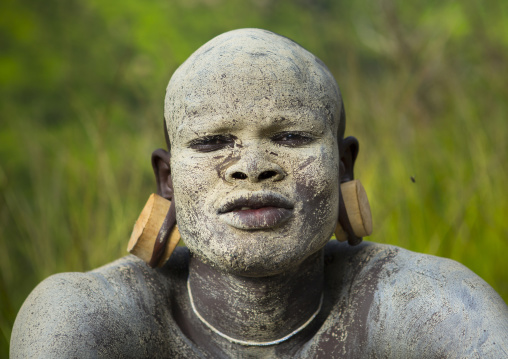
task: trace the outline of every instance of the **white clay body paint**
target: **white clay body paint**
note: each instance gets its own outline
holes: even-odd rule
[[[210,41],[194,53],[174,74],[167,88],[165,107],[165,115],[171,143],[171,166],[179,228],[186,245],[200,259],[234,273],[253,276],[276,274],[295,266],[324,246],[335,228],[338,214],[338,165],[337,126],[341,105],[341,97],[336,83],[326,66],[313,55],[290,40],[266,31],[244,29],[224,34]]]

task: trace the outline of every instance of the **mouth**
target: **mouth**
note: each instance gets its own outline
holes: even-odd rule
[[[266,229],[276,227],[286,222],[293,214],[293,204],[286,198],[280,194],[268,192],[251,192],[236,197],[228,199],[219,206],[218,215],[221,220],[235,228],[245,230]]]

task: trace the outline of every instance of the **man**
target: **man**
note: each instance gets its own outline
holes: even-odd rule
[[[357,246],[329,241],[339,217],[339,183],[351,181],[359,143],[352,137],[344,138],[345,116],[338,86],[324,63],[292,41],[264,30],[246,29],[222,34],[199,49],[175,72],[168,86],[165,104],[165,120],[168,151],[156,150],[152,158],[159,194],[175,202],[178,227],[188,248],[178,248],[163,269],[151,269],[132,255],[88,273],[65,273],[49,277],[33,291],[18,315],[11,340],[11,357],[128,357],[285,358],[377,357],[398,358],[470,357],[493,358],[508,356],[508,308],[494,290],[468,269],[453,261],[414,253],[392,246],[364,243]]]

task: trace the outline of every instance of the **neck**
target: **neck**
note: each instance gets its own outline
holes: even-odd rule
[[[247,277],[223,272],[193,257],[190,263],[189,285],[196,311],[213,328],[229,337],[242,341],[253,342],[268,342],[284,338],[305,325],[314,314],[319,307],[323,290],[323,256],[321,250],[305,260],[302,264],[283,273],[267,277]]]

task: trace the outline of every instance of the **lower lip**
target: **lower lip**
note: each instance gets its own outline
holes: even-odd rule
[[[280,225],[287,221],[292,216],[292,210],[278,207],[262,207],[264,208],[233,211],[221,214],[220,217],[223,221],[235,228],[247,230],[272,228]]]

